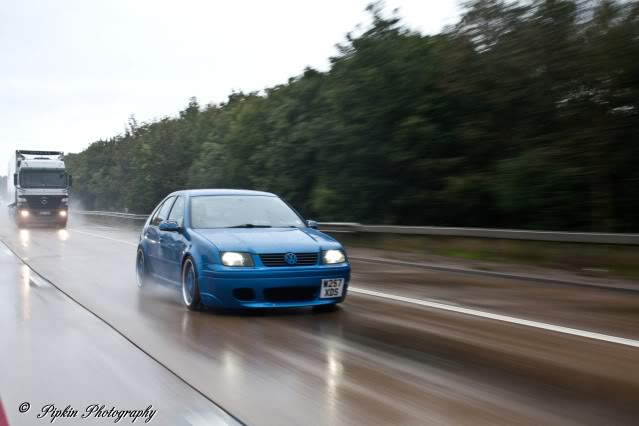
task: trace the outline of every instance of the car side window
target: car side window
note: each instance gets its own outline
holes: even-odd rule
[[[149,222],[149,225],[154,225],[155,220],[158,215],[164,204],[164,202],[163,202],[159,204],[153,212],[151,218]]]
[[[158,214],[155,217],[152,222],[152,225],[157,226],[163,221],[165,221],[167,218],[175,197],[170,197],[172,198],[167,199],[159,210]]]
[[[179,196],[175,202],[168,217],[168,220],[173,220],[177,222],[178,226],[182,227],[183,223],[184,213],[184,207],[185,203],[184,198],[185,197]]]

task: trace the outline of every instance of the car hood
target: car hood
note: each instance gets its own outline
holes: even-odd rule
[[[246,251],[257,254],[268,253],[303,252],[317,252],[322,249],[341,248],[340,244],[327,235],[310,228],[240,228],[238,229],[199,229],[195,231],[212,243],[221,251]]]

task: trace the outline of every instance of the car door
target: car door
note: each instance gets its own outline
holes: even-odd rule
[[[182,254],[186,246],[183,235],[181,231],[160,231],[160,243],[159,248],[160,252],[159,256],[162,260],[166,278],[177,283],[181,283],[180,271],[181,273],[181,264]],[[178,196],[167,218],[170,221],[176,221],[181,230],[183,225],[185,201],[184,196]]]
[[[158,209],[155,215],[151,219],[145,233],[145,237],[147,240],[147,253],[152,270],[156,274],[162,278],[166,278],[164,268],[164,264],[160,256],[160,245],[161,233],[159,229],[159,224],[167,218],[175,197],[171,197],[166,199]]]
[[[145,241],[146,253],[147,261],[149,266],[153,271],[154,265],[154,260],[157,256],[157,245],[159,242],[159,232],[157,228],[153,226],[155,219],[164,204],[163,200],[154,210],[148,223],[143,230],[142,237]]]

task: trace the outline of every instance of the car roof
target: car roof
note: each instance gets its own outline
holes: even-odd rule
[[[204,196],[227,195],[235,195],[258,196],[266,196],[275,197],[276,195],[271,193],[260,191],[249,190],[233,189],[189,189],[185,190],[177,191],[169,195],[186,194],[190,196]]]

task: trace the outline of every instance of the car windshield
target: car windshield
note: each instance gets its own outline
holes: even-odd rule
[[[66,188],[67,184],[67,180],[65,172],[60,170],[56,170],[52,171],[48,170],[34,170],[32,171],[22,171],[20,175],[20,183],[22,188]]]
[[[301,227],[305,225],[300,217],[285,203],[277,197],[265,196],[246,196],[237,195],[233,196],[199,196],[191,198],[191,227],[196,228],[222,228],[285,227]]]

